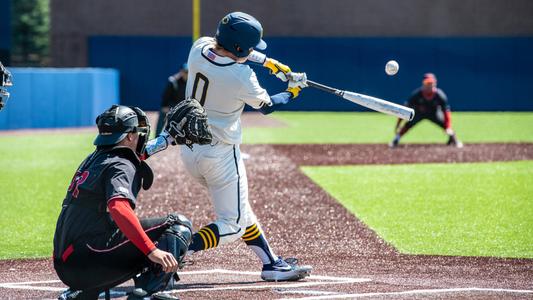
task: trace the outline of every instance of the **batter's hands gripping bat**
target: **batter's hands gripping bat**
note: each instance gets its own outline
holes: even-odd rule
[[[414,110],[410,108],[400,105],[381,99],[370,96],[349,91],[340,90],[309,80],[306,81],[308,86],[316,88],[336,95],[350,101],[376,111],[395,116],[408,121],[412,120],[414,116]],[[248,57],[249,61],[260,64],[264,66],[268,59],[265,54],[253,50]],[[288,74],[290,78],[290,73]]]
[[[381,99],[374,97],[349,91],[340,90],[335,88],[333,88],[307,79],[307,85],[336,95],[343,98],[347,100],[376,111],[395,116],[408,121],[412,120],[415,114],[413,109],[400,105]]]

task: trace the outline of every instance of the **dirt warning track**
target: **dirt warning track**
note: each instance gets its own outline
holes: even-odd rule
[[[274,249],[280,256],[297,256],[302,264],[314,265],[313,276],[304,281],[285,283],[265,283],[259,278],[260,262],[244,244],[239,242],[192,256],[195,265],[187,266],[181,274],[182,280],[178,290],[172,291],[184,299],[226,298],[237,299],[285,299],[289,298],[310,299],[381,298],[447,298],[500,299],[504,298],[523,299],[533,298],[533,260],[489,258],[403,255],[399,253],[351,214],[301,172],[299,165],[379,164],[529,160],[533,160],[533,144],[467,144],[462,150],[440,145],[409,145],[390,150],[384,145],[244,145],[242,151],[251,155],[246,162],[252,205]],[[179,159],[179,150],[173,149],[152,158],[149,162],[154,168],[157,180],[151,190],[141,195],[137,212],[142,217],[163,215],[170,211],[180,212],[191,218],[196,228],[206,224],[215,217],[205,189],[187,177]],[[0,261],[0,292],[2,298],[23,299],[55,298],[64,286],[57,280],[49,259]],[[131,288],[131,282],[116,290],[115,296],[123,298],[124,292]]]

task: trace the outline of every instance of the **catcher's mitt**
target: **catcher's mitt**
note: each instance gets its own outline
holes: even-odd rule
[[[177,144],[185,144],[190,146],[193,144],[210,144],[212,141],[212,135],[209,127],[207,123],[207,115],[204,109],[198,101],[192,98],[189,98],[181,101],[175,106],[170,109],[166,116],[165,125],[165,130],[173,137]]]

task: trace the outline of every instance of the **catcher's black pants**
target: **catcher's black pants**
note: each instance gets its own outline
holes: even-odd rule
[[[98,295],[98,293],[118,285],[132,278],[146,267],[150,266],[150,262],[144,254],[123,235],[119,229],[94,237],[89,238],[76,242],[73,246],[73,251],[65,262],[58,260],[54,261],[54,267],[61,281],[74,290],[83,290],[85,295]],[[153,241],[157,241],[169,226],[166,222],[167,217],[159,218],[144,219],[140,220],[142,226],[149,238]]]

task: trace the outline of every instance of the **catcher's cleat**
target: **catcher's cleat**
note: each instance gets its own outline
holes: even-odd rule
[[[135,288],[128,296],[127,300],[179,300],[179,298],[169,293],[162,292],[158,292],[151,295],[150,295],[144,290],[140,288]]]
[[[264,265],[261,274],[261,278],[266,281],[296,281],[304,278],[310,275],[312,268],[311,266],[298,266],[297,264],[298,260],[296,258],[292,258],[282,259],[280,256],[277,261],[272,264],[268,264]]]
[[[153,294],[151,299],[154,300],[179,300],[179,297],[173,295],[169,293],[163,292],[159,292],[154,294]]]
[[[77,290],[75,290],[67,289],[58,296],[58,300],[69,300],[78,298],[78,296],[80,296],[82,292],[83,291]]]
[[[69,288],[63,292],[58,296],[58,300],[64,300],[85,299],[94,299],[98,298],[99,294],[99,292],[94,291],[90,292],[78,290],[73,290]]]

